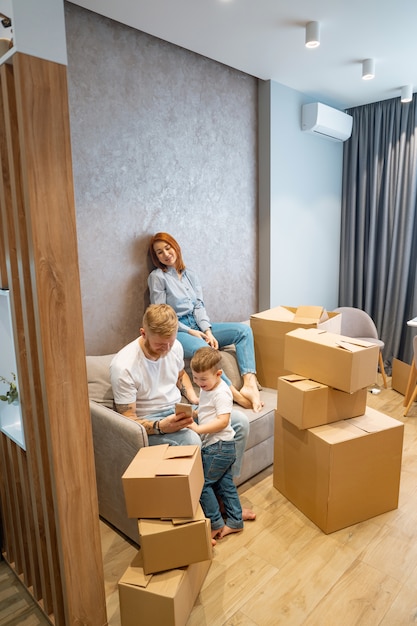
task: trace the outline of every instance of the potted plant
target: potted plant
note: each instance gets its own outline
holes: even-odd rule
[[[0,400],[6,402],[10,404],[14,403],[18,401],[18,392],[16,384],[16,375],[12,371],[11,375],[13,380],[11,381],[7,379],[0,375],[0,381],[5,383],[9,385],[9,388],[5,395],[0,395]]]

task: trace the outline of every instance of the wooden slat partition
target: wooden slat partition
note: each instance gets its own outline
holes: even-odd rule
[[[1,169],[0,192],[0,287],[10,289],[20,396],[26,447],[25,451],[5,435],[0,433],[1,502],[3,531],[3,555],[26,585],[52,623],[62,626],[88,624],[100,626],[107,622],[91,427],[88,401],[79,276],[71,159],[66,67],[16,52],[11,63],[0,66],[0,151]]]

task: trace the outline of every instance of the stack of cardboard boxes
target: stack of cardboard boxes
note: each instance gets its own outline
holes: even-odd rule
[[[301,306],[297,307],[279,306],[253,315],[249,318],[254,337],[255,353],[258,381],[262,386],[275,389],[278,377],[290,372],[284,367],[284,341],[286,333],[299,328],[316,328],[335,333],[341,333],[341,313],[328,312],[321,306]]]
[[[200,448],[196,446],[176,446],[161,445],[141,448],[122,477],[128,516],[138,519],[141,548],[119,581],[119,593],[121,622],[122,626],[135,626],[139,623],[166,626],[176,626],[185,625],[211,564],[212,553],[210,521],[206,519],[199,503],[204,480]]]
[[[318,328],[293,329],[284,336],[283,369],[291,373],[278,378],[278,406],[275,418],[274,464],[273,477],[274,486],[325,532],[329,533],[372,517],[397,507],[402,453],[403,427],[402,423],[366,406],[367,387],[376,383],[379,350],[377,346]]]

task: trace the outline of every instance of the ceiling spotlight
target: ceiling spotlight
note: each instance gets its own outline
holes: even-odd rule
[[[320,25],[318,21],[313,21],[306,24],[306,31],[305,46],[308,48],[317,48],[320,44]]]
[[[362,79],[365,80],[369,80],[374,78],[375,76],[375,63],[374,59],[367,59],[363,61],[362,66]]]
[[[411,101],[413,96],[413,86],[411,85],[406,85],[402,87],[401,94],[401,101],[402,103],[406,103]]]

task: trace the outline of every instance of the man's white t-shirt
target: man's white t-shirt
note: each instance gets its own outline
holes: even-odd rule
[[[183,348],[179,341],[175,340],[172,348],[167,354],[156,361],[151,360],[146,357],[139,344],[139,340],[135,339],[119,351],[114,357],[110,365],[110,372],[115,404],[125,405],[136,402],[136,412],[139,418],[168,409],[181,400],[181,393],[177,386],[178,375],[184,368]]]
[[[211,391],[200,390],[200,398],[198,410],[198,423],[203,424],[216,419],[216,416],[231,412],[233,408],[233,398],[229,387],[221,378],[219,384]],[[218,441],[230,441],[234,439],[235,431],[230,425],[230,419],[228,424],[225,428],[218,432],[214,433],[202,434],[201,436],[203,448]]]

